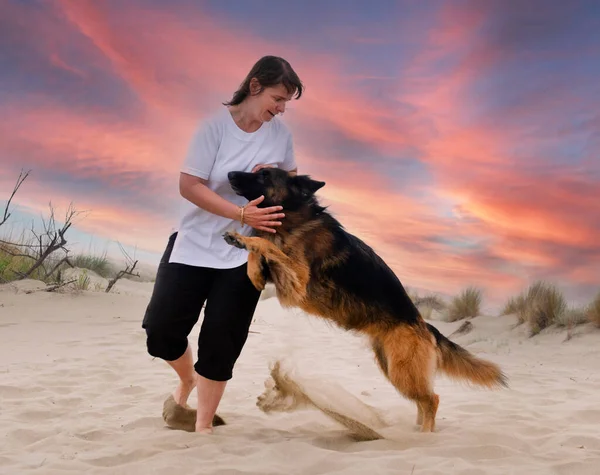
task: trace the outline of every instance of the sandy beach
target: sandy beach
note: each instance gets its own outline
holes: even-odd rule
[[[228,425],[216,428],[212,437],[168,429],[161,418],[162,405],[177,380],[167,364],[146,354],[144,333],[140,324],[153,284],[121,280],[111,294],[91,290],[78,293],[25,292],[45,285],[32,280],[0,286],[0,472],[4,474],[197,474],[390,474],[597,474],[600,461],[600,369],[600,331],[588,324],[577,327],[570,341],[565,341],[566,331],[551,328],[530,339],[523,326],[514,328],[515,318],[490,316],[473,318],[473,332],[451,338],[475,353],[501,365],[509,378],[510,389],[490,392],[463,386],[439,376],[435,388],[440,397],[436,434],[420,434],[415,424],[416,408],[398,394],[380,373],[364,340],[302,313],[281,308],[275,297],[260,301],[248,340],[219,410]],[[356,442],[342,426],[314,408],[289,413],[265,414],[255,406],[273,360],[285,357],[311,378],[333,382],[380,412],[387,423],[384,440]],[[432,321],[440,331],[448,336],[462,324]],[[190,337],[195,351],[199,326]],[[195,393],[189,403],[195,407]]]

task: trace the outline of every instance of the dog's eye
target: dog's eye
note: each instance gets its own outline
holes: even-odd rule
[[[269,178],[270,178],[268,171],[267,171],[263,169],[263,170],[260,171],[258,175],[258,181],[260,184],[264,184],[269,182]]]

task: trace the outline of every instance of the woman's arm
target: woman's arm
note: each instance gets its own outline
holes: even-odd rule
[[[206,186],[208,181],[199,177],[184,173],[180,173],[179,187],[181,196],[201,208],[209,212],[229,219],[240,220],[240,208],[236,205],[226,200]]]
[[[226,200],[210,189],[207,185],[207,180],[191,175],[184,173],[180,173],[179,187],[181,196],[197,206],[211,213],[230,219],[241,221],[242,213],[242,208]],[[276,232],[273,227],[280,226],[281,222],[277,220],[286,216],[282,213],[276,213],[284,208],[280,206],[276,206],[264,208],[258,208],[257,205],[264,200],[264,197],[260,197],[247,204],[244,208],[244,223],[245,223],[256,229],[269,232]]]

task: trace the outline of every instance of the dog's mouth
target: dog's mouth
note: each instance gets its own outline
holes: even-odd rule
[[[233,182],[232,183],[230,179],[230,184],[232,189],[237,195],[242,196],[243,196],[244,192],[243,190],[237,183]]]
[[[236,194],[241,196],[242,195],[242,191],[236,186],[237,185],[231,184],[231,186],[233,190]]]

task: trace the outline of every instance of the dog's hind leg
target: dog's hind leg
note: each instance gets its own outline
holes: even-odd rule
[[[388,378],[398,391],[417,405],[417,423],[422,425],[421,432],[433,432],[435,428],[435,419],[439,403],[439,397],[433,392],[433,381],[437,359],[433,343],[423,336],[413,327],[406,325],[401,325],[392,330],[382,338],[388,369]]]
[[[417,415],[416,424],[422,426],[423,424],[423,409],[420,402],[418,400],[417,402]]]

